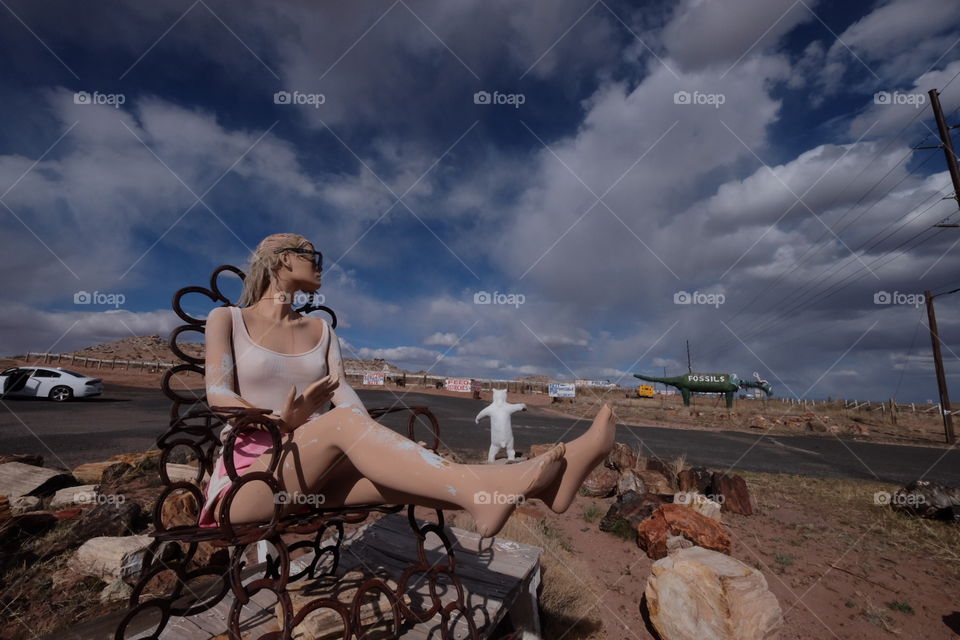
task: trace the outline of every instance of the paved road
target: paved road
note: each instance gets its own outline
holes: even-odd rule
[[[812,476],[875,479],[903,484],[919,477],[960,487],[960,451],[941,448],[875,444],[827,436],[773,436],[727,431],[697,431],[650,427],[630,427],[618,426],[618,439],[666,461],[685,454],[688,464],[739,470],[788,473]],[[34,452],[44,454],[45,464],[69,469],[85,462],[101,460],[114,454],[149,449],[167,425],[170,403],[159,391],[105,385],[105,395],[99,398],[62,404],[33,399],[0,401],[0,453]],[[487,404],[482,401],[409,392],[400,395],[407,404],[428,404],[439,419],[444,444],[456,451],[485,451],[489,444],[489,423],[474,424],[474,416]],[[589,422],[556,417],[536,408],[514,415],[514,433],[517,450],[526,450],[531,444],[573,439],[585,430]],[[391,391],[358,391],[367,407],[388,406],[397,400]],[[399,414],[383,419],[385,424],[406,433],[405,421]],[[425,439],[426,431],[418,431],[418,438]]]

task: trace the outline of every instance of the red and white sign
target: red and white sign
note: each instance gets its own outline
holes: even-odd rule
[[[383,386],[385,383],[385,377],[383,373],[364,373],[363,385]]]
[[[472,393],[472,383],[471,379],[463,378],[447,378],[445,381],[445,389],[449,391],[468,393]]]

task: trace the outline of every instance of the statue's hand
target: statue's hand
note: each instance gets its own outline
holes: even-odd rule
[[[339,385],[339,378],[328,375],[312,383],[300,396],[296,396],[296,387],[292,386],[280,415],[282,421],[291,431],[305,423],[310,415],[327,406],[330,402],[336,389]]]

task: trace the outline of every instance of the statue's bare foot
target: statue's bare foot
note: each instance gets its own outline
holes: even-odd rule
[[[489,477],[496,479],[469,498],[473,501],[467,508],[475,520],[479,533],[485,537],[493,536],[501,529],[517,505],[527,498],[544,491],[557,481],[564,465],[565,445],[561,443],[553,447],[547,452],[528,461],[503,467]]]
[[[596,416],[591,426],[585,434],[566,444],[565,468],[558,478],[541,492],[530,496],[540,499],[554,512],[563,513],[568,509],[584,480],[589,474],[612,450],[615,439],[616,420],[609,405],[604,404]]]

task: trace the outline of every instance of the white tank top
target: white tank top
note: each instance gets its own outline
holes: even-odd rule
[[[240,308],[231,305],[232,323],[232,338],[237,378],[237,393],[258,408],[266,408],[280,413],[292,385],[296,387],[298,396],[312,383],[328,374],[328,358],[331,332],[325,320],[323,335],[318,344],[306,352],[295,354],[283,354],[266,348],[254,343],[245,326]]]

